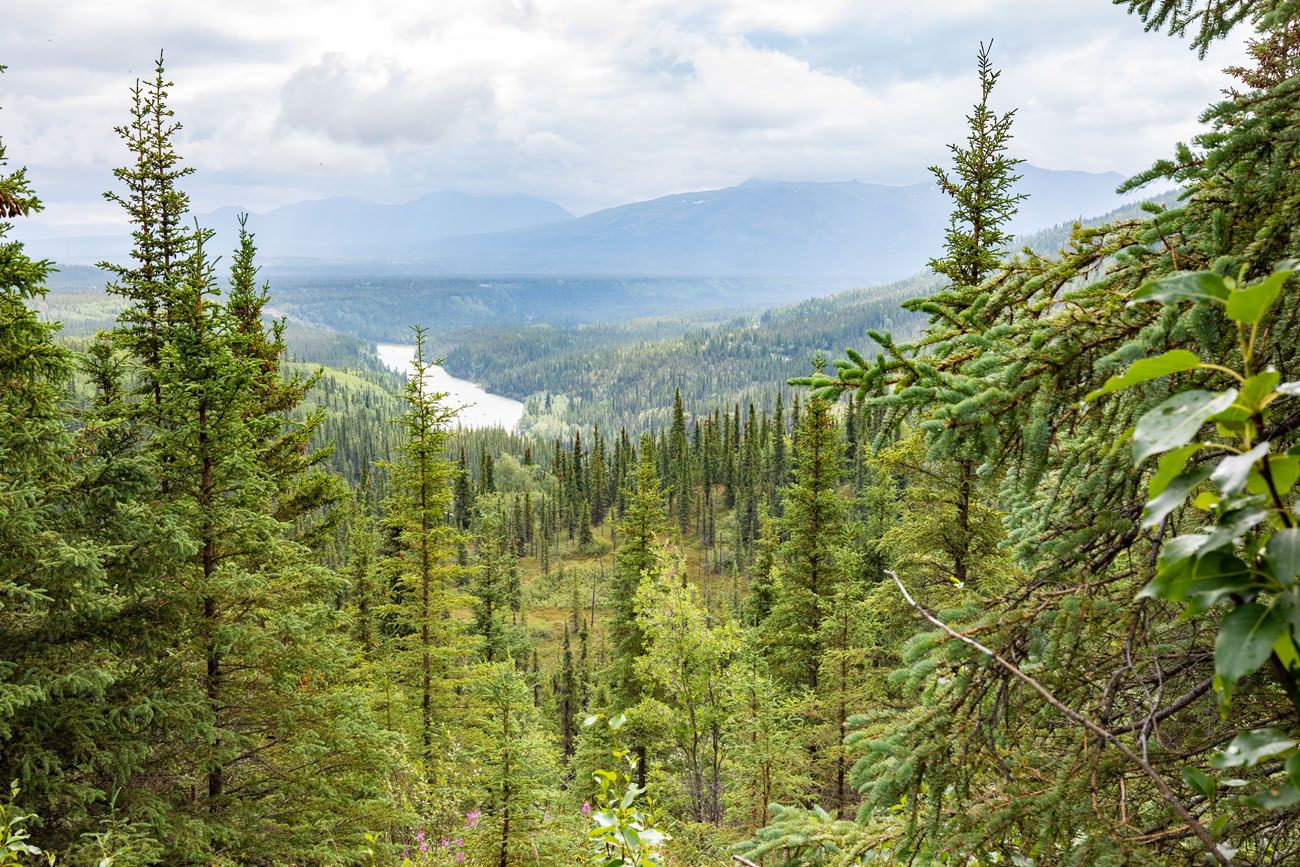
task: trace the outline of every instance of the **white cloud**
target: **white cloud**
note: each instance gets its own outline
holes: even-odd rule
[[[306,197],[345,193],[398,201],[434,188],[534,193],[578,211],[756,176],[914,182],[962,131],[963,115],[975,95],[973,55],[979,40],[994,36],[1004,76],[996,101],[1020,108],[1016,129],[1018,154],[1048,167],[1136,171],[1197,131],[1196,116],[1225,83],[1217,68],[1235,59],[1238,49],[1227,45],[1202,63],[1179,41],[1151,33],[1110,4],[1054,0],[693,0],[469,0],[457,3],[385,0],[360,7],[351,0],[225,0],[217,4],[180,4],[169,1],[8,0],[0,29],[0,60],[12,68],[0,81],[0,127],[14,159],[28,164],[49,206],[47,221],[71,232],[98,229],[109,216],[98,200],[123,152],[111,129],[125,118],[128,85],[165,46],[187,161],[199,169],[190,186],[198,211],[236,203],[259,210]]]

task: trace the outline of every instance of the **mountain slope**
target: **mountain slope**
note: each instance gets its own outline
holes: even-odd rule
[[[601,210],[576,219],[556,204],[527,196],[476,197],[454,192],[433,193],[397,206],[339,197],[293,204],[249,218],[265,263],[399,265],[418,275],[447,275],[833,278],[863,285],[899,279],[918,271],[940,246],[951,204],[932,183],[892,186],[857,182],[793,182],[752,180],[733,187],[677,194]],[[1025,165],[1019,190],[1027,195],[1011,231],[1023,233],[1088,214],[1103,213],[1123,203],[1114,191],[1122,176],[1042,169]],[[65,264],[122,258],[129,245],[125,237],[32,239],[32,251]],[[225,208],[199,218],[201,223],[219,231],[212,249],[221,253],[232,248],[237,208]]]
[[[300,202],[249,216],[249,229],[255,232],[263,261],[300,259],[341,262],[380,262],[400,259],[430,243],[457,236],[499,232],[573,219],[572,214],[553,202],[525,195],[479,196],[441,190],[401,204],[381,204],[347,196]],[[30,251],[66,264],[91,264],[102,259],[124,259],[131,243],[126,235],[52,238],[37,225],[25,237]],[[245,209],[228,206],[197,217],[201,224],[218,232],[210,249],[221,254],[233,249],[238,214]]]
[[[430,245],[423,260],[442,273],[610,274],[657,276],[811,276],[851,278],[861,283],[887,282],[915,273],[940,246],[951,202],[931,183],[900,187],[849,182],[804,183],[751,180],[735,187],[673,195],[598,211],[575,220]],[[1024,233],[1083,215],[1110,211],[1124,201],[1113,192],[1123,177],[1114,173],[1057,172],[1025,165],[1020,190],[1028,195],[1011,230]]]

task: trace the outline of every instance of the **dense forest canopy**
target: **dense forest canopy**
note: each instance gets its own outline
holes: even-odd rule
[[[953,210],[929,277],[733,322],[642,341],[547,332],[565,351],[537,353],[507,330],[457,348],[461,363],[549,404],[549,423],[521,432],[457,429],[454,410],[424,375],[439,351],[421,326],[412,376],[382,370],[360,340],[280,319],[243,221],[230,251],[191,219],[172,91],[163,61],[125,97],[123,164],[105,183],[134,230],[130,259],[102,264],[113,305],[85,309],[77,334],[61,335],[47,291],[53,268],[4,235],[42,206],[25,173],[0,149],[0,778],[14,783],[0,806],[0,864],[548,864],[809,867],[874,864],[1156,865],[1300,863],[1300,356],[1300,2],[1296,0],[1116,0],[1145,27],[1189,38],[1193,49],[1250,30],[1250,62],[1205,117],[1208,130],[1129,183],[1167,182],[1177,193],[1017,253],[1006,225],[1018,205],[1015,108],[1001,103],[992,46],[980,45],[968,134],[933,171]]]

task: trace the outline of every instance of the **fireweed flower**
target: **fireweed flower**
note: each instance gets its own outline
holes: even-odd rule
[[[463,863],[466,858],[464,851],[457,851],[455,859],[456,863]]]
[[[424,829],[417,830],[416,838],[418,842],[424,842],[426,837],[426,833]]]
[[[591,816],[592,808],[589,802],[584,802],[581,807],[581,812],[583,816]]]
[[[481,811],[477,810],[471,810],[466,815],[466,824],[468,829],[474,829],[481,818]]]

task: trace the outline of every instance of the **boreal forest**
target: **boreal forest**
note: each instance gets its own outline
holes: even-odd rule
[[[723,312],[694,301],[690,281],[637,278],[599,285],[649,301],[626,322],[545,319],[588,284],[552,281],[535,291],[504,283],[401,297],[415,277],[293,277],[261,264],[257,226],[242,215],[215,227],[195,218],[188,190],[200,175],[182,151],[185,83],[170,47],[120,96],[116,169],[98,183],[130,232],[130,254],[79,267],[35,253],[13,233],[43,209],[21,152],[0,157],[0,865],[420,865],[676,867],[1300,865],[1300,0],[1115,0],[1110,22],[1205,53],[1226,38],[1245,42],[1249,59],[1202,117],[1204,131],[1123,184],[1134,203],[1028,234],[1010,227],[1027,202],[1016,130],[1028,111],[1004,98],[995,42],[961,47],[973,101],[932,180],[947,209],[923,274],[775,307],[763,292]],[[469,427],[434,375],[441,366],[521,402],[522,424]],[[374,340],[414,345],[409,372],[379,363]],[[739,277],[713,288],[743,298]]]

